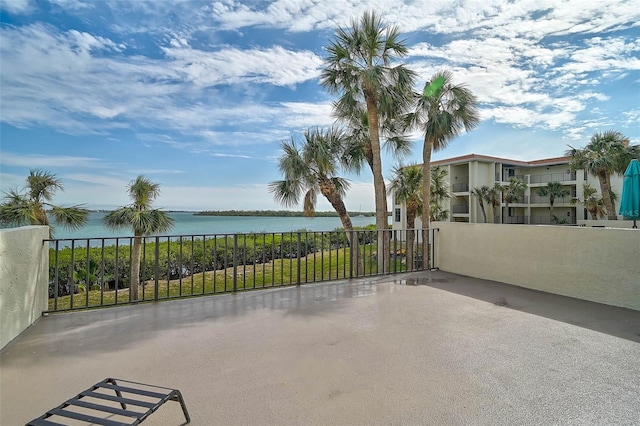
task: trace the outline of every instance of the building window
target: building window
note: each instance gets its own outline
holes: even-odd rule
[[[401,210],[400,208],[396,208],[395,211],[395,222],[400,222],[401,220]]]

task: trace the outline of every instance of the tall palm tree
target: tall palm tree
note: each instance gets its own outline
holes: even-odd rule
[[[168,214],[152,207],[152,203],[160,194],[160,185],[152,182],[141,174],[126,187],[132,203],[108,213],[103,219],[105,226],[112,229],[132,228],[134,235],[132,250],[130,288],[130,301],[138,301],[138,290],[140,283],[140,271],[141,253],[143,236],[167,232],[172,229],[174,221]]]
[[[545,197],[549,197],[550,205],[550,220],[552,223],[554,217],[553,212],[555,200],[556,198],[560,198],[570,194],[569,188],[564,186],[559,182],[549,182],[546,186],[538,188],[538,195]]]
[[[404,203],[406,207],[407,227],[407,265],[414,265],[415,220],[418,215],[422,214],[422,192],[423,178],[422,171],[419,165],[411,165],[406,167],[398,166],[393,169],[393,177],[390,183],[389,189],[389,193],[393,193],[397,203]]]
[[[5,193],[4,201],[0,206],[0,223],[7,225],[19,226],[28,225],[45,225],[50,227],[49,234],[52,239],[54,235],[54,228],[49,221],[49,214],[53,222],[69,230],[77,230],[88,222],[89,211],[80,206],[62,207],[54,205],[50,203],[56,191],[64,189],[61,181],[52,173],[37,169],[32,169],[26,180],[26,186],[22,193],[12,189]]]
[[[627,164],[634,158],[640,159],[640,145],[629,145],[629,139],[617,131],[609,130],[604,132],[597,132],[591,137],[590,141],[582,150],[570,146],[565,155],[571,158],[570,166],[572,170],[584,169],[588,173],[598,178],[602,196],[609,220],[617,220],[615,203],[611,196],[612,192],[610,178],[611,174],[623,174]]]
[[[484,203],[489,197],[489,193],[490,189],[487,185],[483,185],[483,186],[475,188],[470,193],[475,196],[479,203],[483,217],[484,223],[487,223],[487,217]]]
[[[341,97],[334,103],[339,116],[356,116],[356,111],[366,109],[370,153],[368,157],[373,174],[376,210],[376,226],[379,231],[388,229],[388,212],[380,149],[380,123],[402,114],[410,101],[415,73],[401,64],[393,64],[394,59],[405,57],[408,52],[406,42],[400,39],[399,27],[386,25],[375,12],[365,12],[359,20],[353,20],[349,28],[339,28],[327,48],[328,54],[321,76],[321,83],[331,93],[337,93]],[[384,264],[383,250],[379,249],[378,267],[381,272]],[[385,233],[379,232],[378,247],[384,246]]]
[[[501,204],[503,187],[501,184],[496,182],[493,187],[489,188],[486,194],[485,200],[488,205],[492,207],[492,223],[495,223],[495,216],[496,210]]]
[[[435,93],[429,93],[425,90],[422,94],[414,94],[417,100],[415,110],[407,115],[407,122],[409,126],[420,130],[424,134],[423,153],[423,177],[425,184],[423,188],[423,201],[426,205],[430,205],[430,192],[428,183],[431,183],[431,152],[446,148],[449,142],[460,134],[464,130],[469,131],[479,124],[479,114],[477,108],[477,98],[470,90],[463,85],[454,85],[452,81],[452,73],[448,71],[439,71],[434,74],[429,82],[425,84],[425,89],[429,88],[432,82],[442,81],[441,88]],[[430,216],[428,211],[424,208],[422,216],[422,225],[424,229],[428,229]]]
[[[598,195],[598,190],[586,182],[583,186],[583,190],[582,199],[578,197],[571,200],[572,205],[578,203],[583,204],[586,210],[590,213],[592,220],[598,220],[599,217],[604,217],[606,213],[602,197]]]
[[[359,106],[357,109],[345,111],[339,109],[337,102],[334,106],[334,113],[347,132],[347,137],[364,152],[361,160],[366,161],[373,174],[374,167],[373,164],[373,151],[370,136],[368,114],[364,105]],[[404,135],[404,121],[397,117],[383,117],[379,126],[379,136],[382,140],[384,149],[392,155],[396,160],[400,161],[411,154],[412,141]],[[352,165],[355,171],[361,171],[362,163]]]
[[[527,184],[521,180],[514,177],[510,177],[508,185],[504,185],[504,198],[506,206],[507,215],[509,216],[509,203],[517,202],[524,193],[527,188]]]
[[[448,172],[443,167],[437,166],[432,168],[431,173],[430,198],[430,221],[441,221],[449,219],[449,212],[444,203],[451,197],[451,193],[449,190],[449,184],[446,179]]]

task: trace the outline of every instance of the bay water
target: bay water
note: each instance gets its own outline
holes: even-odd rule
[[[203,216],[195,215],[191,212],[167,212],[175,220],[173,229],[164,235],[187,235],[253,233],[277,233],[301,230],[316,231],[331,231],[342,226],[340,219],[336,217],[316,217],[312,218],[300,217],[250,216]],[[103,221],[106,212],[91,212],[86,226],[74,231],[68,231],[58,225],[55,229],[54,239],[128,237],[133,235],[131,228],[125,228],[115,231],[104,226]],[[375,216],[357,216],[351,218],[353,225],[359,227],[375,224]]]

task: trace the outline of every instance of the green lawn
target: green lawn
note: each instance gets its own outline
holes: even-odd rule
[[[229,292],[234,291],[233,268],[222,270],[210,271],[172,280],[163,279],[158,281],[158,299],[164,299]],[[268,263],[252,265],[241,265],[237,267],[236,292],[250,289],[294,285],[298,283],[298,259],[277,259]],[[350,277],[350,248],[313,253],[300,260],[300,283],[306,283],[341,279]],[[129,290],[105,291],[95,290],[85,291],[83,287],[79,293],[67,296],[59,296],[56,307],[54,298],[49,299],[49,311],[55,311],[129,303]],[[375,259],[375,247],[369,245],[361,247],[361,255],[365,258],[364,275],[375,275],[377,271]],[[140,301],[155,301],[155,282],[151,280],[145,282],[139,291]],[[397,257],[395,265],[391,265],[392,271],[401,271],[406,269],[401,257]],[[355,266],[352,274],[356,275]]]

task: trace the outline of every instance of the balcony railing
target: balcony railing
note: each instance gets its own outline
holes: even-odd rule
[[[433,268],[435,228],[427,231],[358,230],[353,231],[266,233],[254,234],[155,236],[139,238],[140,255],[134,250],[138,245],[133,237],[46,240],[50,243],[49,288],[49,312],[81,309],[248,290],[404,272]],[[139,258],[139,286],[135,286],[131,277],[135,275]],[[426,249],[426,262],[422,253]]]
[[[558,182],[575,181],[576,179],[576,172],[564,172],[562,173],[556,173],[536,175],[531,175],[529,184],[534,184],[554,182]]]
[[[465,204],[466,205],[456,205],[452,206],[452,212],[455,214],[464,214],[469,213],[469,205]]]
[[[467,183],[454,183],[456,184],[452,184],[452,192],[468,192],[469,190],[469,184]]]
[[[550,204],[550,200],[548,196],[532,195],[531,198],[531,204],[543,204],[548,205]],[[556,197],[554,201],[554,205],[563,204],[569,204],[574,197],[568,195],[561,197]]]
[[[527,224],[528,222],[528,216],[505,216],[503,219],[503,223],[508,224]]]
[[[577,223],[575,216],[558,216],[552,217],[549,215],[532,215],[530,223],[533,224],[543,224],[566,225],[574,225]]]
[[[529,196],[519,196],[515,201],[511,201],[510,204],[528,204],[529,202]]]

